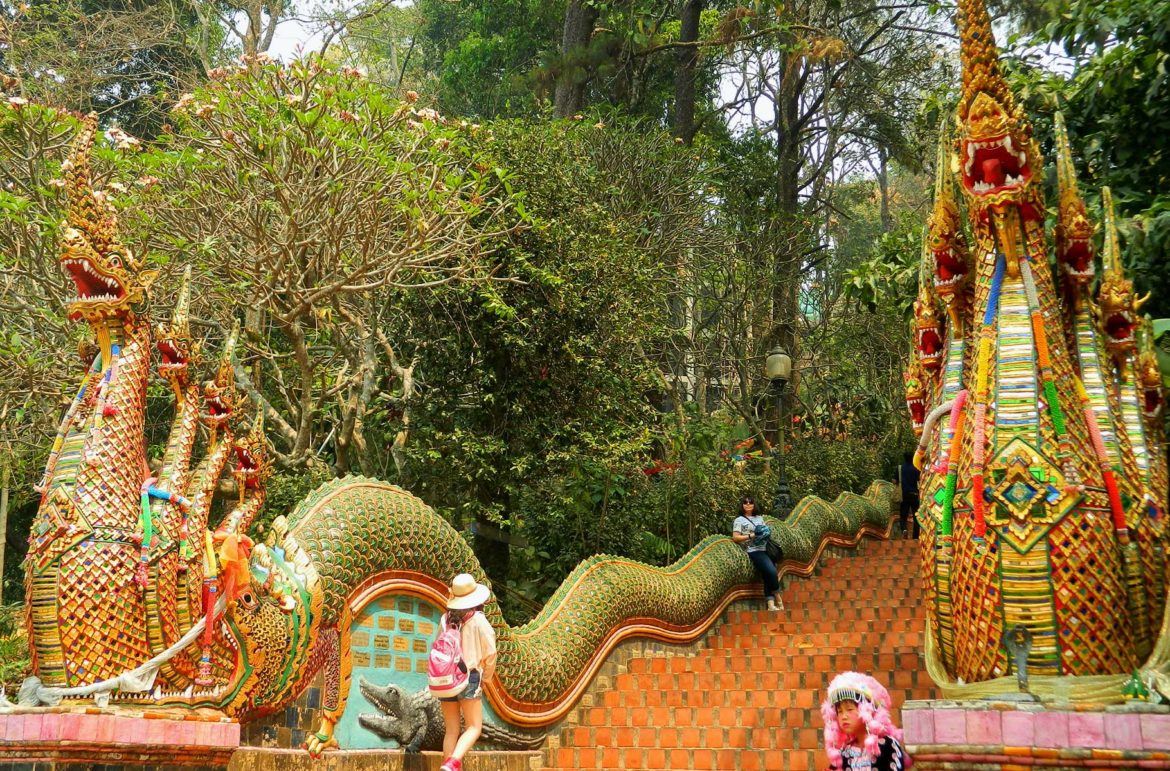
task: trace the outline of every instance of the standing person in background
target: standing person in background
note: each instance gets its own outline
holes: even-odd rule
[[[764,583],[764,593],[769,610],[783,610],[777,567],[768,556],[766,544],[770,534],[770,528],[756,510],[756,504],[752,496],[746,496],[741,499],[738,516],[733,521],[732,540],[744,549]]]
[[[898,475],[902,498],[900,503],[899,516],[900,525],[904,538],[911,537],[907,528],[907,517],[913,518],[914,531],[913,535],[914,539],[919,539],[920,529],[916,514],[920,506],[919,491],[920,472],[913,463],[912,454],[907,452],[899,468]]]

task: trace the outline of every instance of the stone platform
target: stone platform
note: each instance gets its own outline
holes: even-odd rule
[[[901,707],[905,742],[918,771],[961,769],[968,771],[1002,771],[1026,768],[1063,768],[1170,769],[1170,707],[1139,702],[1090,708],[1058,707],[1029,702],[958,701],[908,701]]]
[[[107,709],[74,706],[67,708],[18,708],[0,713],[0,767],[44,770],[59,767],[112,767],[210,769],[224,769],[239,745],[239,724],[214,713],[182,713],[135,710],[121,707]]]
[[[234,754],[228,767],[229,771],[438,771],[443,759],[441,753],[429,752],[408,755],[398,750],[360,750],[328,751],[317,759],[311,758],[307,752],[293,750],[243,747]],[[473,752],[463,761],[464,771],[538,771],[541,767],[542,752],[489,752]]]

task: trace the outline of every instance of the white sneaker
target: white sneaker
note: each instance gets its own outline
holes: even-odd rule
[[[776,603],[770,598],[767,602],[767,606],[768,610],[773,611],[778,610]]]

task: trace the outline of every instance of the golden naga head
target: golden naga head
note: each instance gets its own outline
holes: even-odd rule
[[[271,473],[272,465],[268,455],[264,431],[263,411],[258,411],[251,430],[241,438],[237,438],[233,445],[236,457],[236,463],[232,471],[232,476],[240,487],[242,496],[244,490],[255,490],[262,487]]]
[[[197,363],[200,345],[191,336],[189,317],[191,269],[189,265],[185,270],[172,317],[169,323],[160,323],[157,329],[156,346],[160,354],[159,372],[179,393],[189,383],[189,372],[192,364]]]
[[[239,324],[237,320],[234,324],[221,353],[217,371],[213,379],[203,382],[202,393],[205,410],[200,415],[203,423],[213,429],[217,429],[227,423],[241,400],[235,387],[235,376],[232,358],[239,332]]]
[[[97,114],[91,112],[84,120],[82,129],[62,167],[68,201],[68,212],[62,228],[60,265],[75,284],[77,294],[68,304],[68,315],[73,320],[84,319],[92,323],[129,316],[136,305],[141,304],[155,273],[142,270],[142,265],[118,239],[115,213],[105,194],[92,188],[90,158],[97,131]]]
[[[1105,237],[1103,255],[1103,274],[1098,293],[1098,317],[1105,344],[1124,380],[1129,356],[1136,350],[1140,308],[1149,298],[1148,294],[1142,298],[1136,297],[1132,280],[1127,278],[1121,265],[1119,240],[1115,220],[1111,191],[1107,187],[1102,189],[1102,201],[1105,219]]]
[[[903,374],[907,405],[911,418],[912,426],[916,436],[921,436],[926,415],[926,387],[924,374],[916,358],[911,357],[911,361]]]
[[[935,175],[934,202],[927,226],[926,247],[929,252],[935,292],[945,305],[955,330],[960,328],[963,308],[971,276],[969,254],[964,234],[961,214],[955,193],[954,176],[950,151],[952,137],[945,119],[940,126]]]
[[[1036,202],[1037,192],[1032,184],[1034,168],[1038,167],[1038,152],[1032,137],[1031,125],[1015,105],[1010,89],[998,67],[998,52],[992,31],[990,19],[982,0],[960,0],[958,18],[961,42],[962,90],[958,106],[958,134],[959,168],[963,189],[978,212],[1010,204],[1024,204],[1024,215],[1040,219],[1045,215]]]
[[[944,337],[944,322],[933,298],[923,288],[914,303],[914,344],[918,362],[928,377],[939,370],[942,364],[945,346]]]
[[[1055,117],[1055,129],[1059,198],[1058,218],[1055,230],[1056,256],[1066,280],[1076,288],[1086,287],[1095,276],[1094,259],[1095,252],[1093,240],[1095,229],[1088,216],[1085,204],[1079,192],[1066,129],[1062,114],[1058,112]]]
[[[949,306],[961,300],[970,274],[969,256],[964,237],[959,209],[953,198],[936,198],[928,226],[929,248],[933,256],[935,292]]]
[[[1142,407],[1144,416],[1150,420],[1160,420],[1165,402],[1163,387],[1163,377],[1153,345],[1153,335],[1151,321],[1146,316],[1140,326],[1137,367],[1137,378],[1142,394]]]

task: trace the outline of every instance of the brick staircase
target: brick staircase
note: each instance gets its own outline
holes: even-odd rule
[[[906,700],[937,697],[921,658],[924,617],[918,574],[918,541],[866,541],[861,553],[829,559],[818,576],[793,580],[784,591],[786,611],[775,613],[763,609],[763,603],[741,603],[725,613],[725,622],[705,638],[693,655],[633,657],[612,680],[612,688],[585,700],[546,750],[545,769],[730,769],[781,771],[828,768],[823,750],[819,706],[829,679],[840,670],[866,671],[885,683],[897,708]]]

